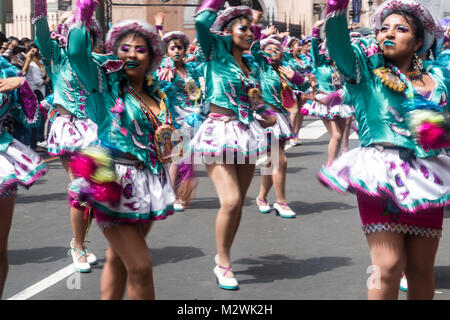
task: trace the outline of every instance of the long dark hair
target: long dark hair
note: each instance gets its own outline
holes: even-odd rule
[[[234,18],[229,21],[224,25],[222,30],[227,32],[231,34],[234,26],[235,25],[239,22],[245,19],[251,21],[247,16],[241,15]]]

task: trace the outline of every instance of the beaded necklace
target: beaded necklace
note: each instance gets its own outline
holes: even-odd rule
[[[404,74],[400,70],[400,69],[388,63],[385,67],[378,68],[373,71],[376,76],[381,79],[382,83],[394,91],[404,94],[407,98],[413,98],[414,96],[412,84],[409,78]]]
[[[418,80],[422,80],[423,76],[423,74],[421,70],[418,70],[407,73],[406,75],[409,79],[409,80],[413,81]]]
[[[394,66],[390,64],[387,64],[388,67],[392,69],[392,70],[400,79],[406,86],[406,87],[403,93],[408,99],[414,98],[414,89],[412,84],[410,80],[406,75],[401,72],[399,68]]]
[[[131,86],[128,87],[128,92],[132,97],[138,101],[141,108],[141,109],[146,116],[148,120],[152,123],[155,130],[160,126],[163,124],[159,118],[155,115],[151,109],[145,102]],[[166,116],[165,123],[171,123],[171,116],[169,112],[166,112]]]

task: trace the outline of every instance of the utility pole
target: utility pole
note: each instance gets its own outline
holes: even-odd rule
[[[97,8],[95,15],[97,20],[104,30],[108,30],[109,29],[105,21],[105,8],[104,1],[100,1]]]
[[[6,34],[6,26],[5,5],[4,0],[0,0],[0,23],[1,31]]]
[[[34,18],[34,1],[32,0],[30,0],[30,6],[31,10],[30,15],[31,33],[31,37],[29,38],[34,39],[35,37],[35,27],[33,23],[32,22]]]

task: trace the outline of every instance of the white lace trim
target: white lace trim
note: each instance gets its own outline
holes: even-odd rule
[[[387,223],[375,223],[363,226],[363,230],[366,235],[376,232],[387,231],[407,234],[417,236],[421,236],[429,238],[440,238],[442,235],[442,229],[436,229],[423,227],[404,224],[399,224],[391,223],[385,222]]]

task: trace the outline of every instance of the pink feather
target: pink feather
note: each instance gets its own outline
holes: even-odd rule
[[[321,103],[322,103],[330,107],[342,104],[344,101],[343,96],[340,90],[336,91],[335,91],[329,94],[324,98],[322,99]]]
[[[75,22],[82,22],[86,24],[88,27],[92,23],[94,14],[97,6],[98,4],[98,0],[78,0],[76,5],[75,16]]]
[[[95,171],[97,167],[97,166],[92,158],[81,155],[74,155],[73,157],[72,155],[72,160],[70,164],[72,171],[75,176],[82,177],[88,181],[89,181],[91,176]]]
[[[116,205],[119,204],[121,195],[121,186],[117,183],[113,182],[111,183],[98,184],[92,183],[91,185],[91,189],[95,200],[101,202],[108,202],[112,204],[112,205]]]
[[[419,144],[423,147],[424,150],[430,150],[450,147],[450,141],[449,136],[444,128],[438,126],[432,123],[425,122],[416,127],[416,132],[418,139]]]

